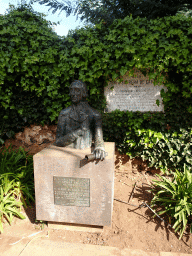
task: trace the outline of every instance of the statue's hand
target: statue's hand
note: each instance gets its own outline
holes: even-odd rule
[[[98,147],[94,149],[93,154],[95,154],[95,159],[99,159],[104,160],[105,156],[105,151],[104,147]]]

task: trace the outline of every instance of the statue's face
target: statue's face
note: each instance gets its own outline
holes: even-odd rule
[[[73,85],[70,89],[70,94],[72,102],[75,104],[79,103],[82,99],[83,95],[81,87],[77,85]]]

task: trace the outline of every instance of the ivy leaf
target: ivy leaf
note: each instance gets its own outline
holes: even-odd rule
[[[157,98],[156,103],[158,107],[160,104],[160,102]]]

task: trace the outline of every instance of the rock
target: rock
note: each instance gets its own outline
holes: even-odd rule
[[[56,136],[56,132],[55,129],[54,129],[50,131],[48,130],[48,126],[46,125],[43,127],[39,126],[31,125],[31,127],[26,127],[23,132],[20,132],[15,135],[16,139],[21,141],[25,144],[30,145],[34,144],[34,143],[39,145],[45,143],[53,142],[54,141]]]

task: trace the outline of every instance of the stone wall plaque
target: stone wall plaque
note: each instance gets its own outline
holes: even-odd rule
[[[109,82],[107,88],[106,86],[104,91],[107,102],[106,112],[110,112],[118,109],[122,111],[131,111],[135,112],[136,111],[145,112],[150,111],[155,112],[160,111],[164,111],[162,100],[160,93],[161,89],[168,90],[164,85],[158,85],[154,86],[153,81],[148,79],[148,77],[143,76],[140,71],[135,72],[136,77],[127,77],[126,74],[123,78],[123,82],[119,83],[115,82]],[[156,103],[156,100],[159,100],[159,107]],[[127,81],[127,84],[124,82]]]
[[[54,200],[54,204],[58,205],[73,206],[86,207],[90,207],[90,179],[81,178],[67,177],[63,177],[53,176],[53,184]]]

